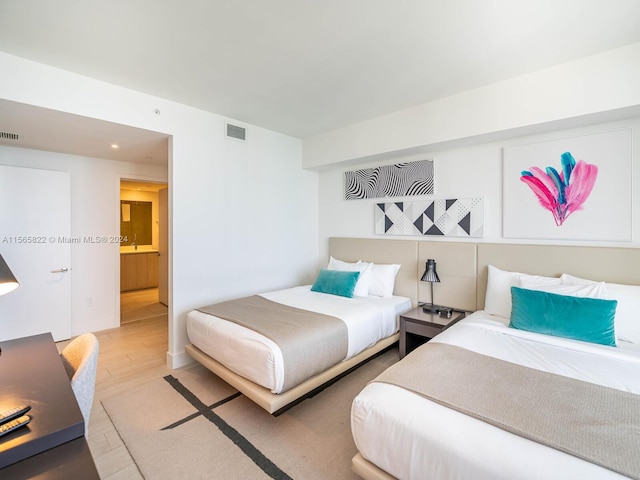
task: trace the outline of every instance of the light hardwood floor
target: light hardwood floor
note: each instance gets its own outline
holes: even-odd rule
[[[130,388],[171,373],[171,369],[166,364],[166,356],[168,341],[168,319],[166,314],[137,321],[126,323],[118,328],[97,332],[100,347],[94,401],[90,418],[88,442],[101,479],[113,480],[142,478],[130,455],[101,404],[101,400]],[[68,342],[59,342],[57,348],[61,351]]]
[[[158,288],[147,289],[124,292],[120,293],[120,300],[121,324],[167,314],[167,306],[160,303],[159,300]]]

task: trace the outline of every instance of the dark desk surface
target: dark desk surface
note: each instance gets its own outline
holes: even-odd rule
[[[85,480],[100,479],[99,475],[92,457],[86,439],[81,437],[21,461],[0,469],[0,479],[62,480],[72,479]]]
[[[28,425],[0,437],[0,468],[10,465],[76,439],[81,439],[80,443],[86,444],[84,437],[84,420],[51,334],[47,333],[8,341],[0,342],[0,410],[4,411],[20,404],[31,404],[31,410],[27,413],[32,419]],[[0,477],[4,475],[4,471],[0,471]]]

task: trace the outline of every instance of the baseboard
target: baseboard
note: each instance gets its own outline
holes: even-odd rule
[[[183,352],[174,355],[170,352],[167,352],[166,358],[166,362],[169,367],[175,369],[183,367],[188,365],[194,363],[194,359],[187,354],[184,350]]]

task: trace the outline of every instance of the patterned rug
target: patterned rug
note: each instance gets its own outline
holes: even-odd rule
[[[272,416],[199,365],[177,370],[167,377],[154,380],[104,400],[103,405],[143,476],[147,479],[339,479],[358,479],[351,471],[351,459],[357,452],[351,435],[350,412],[352,401],[365,384],[398,360],[398,349],[394,348],[373,359],[313,397],[305,400],[277,417]]]

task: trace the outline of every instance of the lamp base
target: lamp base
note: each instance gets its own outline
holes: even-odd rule
[[[422,306],[423,312],[428,313],[440,313],[440,310],[444,310],[449,308],[448,307],[440,306],[441,305],[427,304],[423,304]]]
[[[432,303],[425,303],[422,307],[422,311],[425,313],[438,313],[438,310],[440,310],[440,305],[435,305]]]

